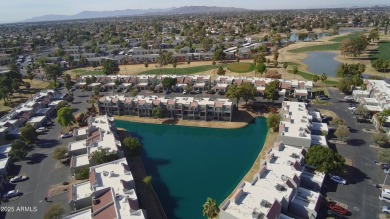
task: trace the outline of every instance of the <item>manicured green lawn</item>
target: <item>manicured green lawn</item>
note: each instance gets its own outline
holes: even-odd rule
[[[373,53],[371,56],[370,54],[371,62],[377,59],[382,58],[382,59],[390,61],[390,42],[386,41],[387,42],[379,42],[378,45],[378,53]]]
[[[300,48],[291,50],[289,50],[289,52],[294,53],[302,53],[306,52],[321,51],[329,51],[338,50],[340,46],[340,43],[335,43],[331,44],[323,45],[319,45],[304,47]]]
[[[103,71],[98,70],[88,71],[84,70],[86,69],[76,69],[72,70],[75,74],[79,76],[82,75],[102,75],[104,74]]]
[[[329,41],[336,42],[342,42],[344,40],[349,38],[350,39],[358,38],[360,36],[361,32],[354,32],[356,33],[352,33],[347,35],[336,37],[333,39]]]
[[[360,33],[356,32],[358,33],[347,34],[349,35],[341,36],[337,37],[329,41],[336,43],[324,45],[319,45],[304,47],[296,49],[290,50],[289,51],[289,52],[294,53],[300,53],[318,51],[329,51],[338,50],[340,46],[342,41],[349,38],[350,39],[356,38],[360,36],[361,33]]]
[[[204,65],[206,66],[201,66],[185,68],[173,69],[175,68],[169,68],[153,69],[141,72],[138,74],[144,74],[142,75],[149,74],[155,74],[174,75],[181,75],[194,74],[214,69],[215,68],[216,69],[221,65],[212,66],[214,65]]]
[[[240,73],[246,73],[254,71],[255,67],[254,64],[250,63],[240,63],[234,62],[236,63],[230,63],[227,65],[227,69],[233,72]]]

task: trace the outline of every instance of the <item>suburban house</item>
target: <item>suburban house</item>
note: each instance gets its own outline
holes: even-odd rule
[[[153,117],[153,109],[159,107],[163,110],[164,117],[171,118],[179,118],[191,120],[203,120],[207,121],[209,120],[232,121],[234,109],[234,104],[228,99],[218,99],[212,100],[208,98],[181,97],[167,98],[155,96],[145,96],[139,95],[135,97],[127,97],[123,95],[117,95],[113,96],[107,96],[101,97],[98,101],[99,112],[104,113],[118,115],[130,115],[142,117]]]
[[[130,170],[127,162],[125,158],[91,167],[89,169],[89,181],[72,185],[68,192],[69,203],[70,207],[74,212],[63,218],[66,219],[89,218],[99,219],[116,218],[123,218],[146,219],[146,213],[144,210],[140,209],[133,176]]]
[[[288,142],[289,145],[299,147],[303,147],[307,148],[313,145],[320,145],[327,146],[326,136],[329,130],[327,124],[318,122],[312,122],[313,118],[312,114],[308,111],[306,103],[299,102],[283,101],[280,116],[281,114],[281,121],[279,127],[279,132],[278,141]]]
[[[287,218],[316,218],[320,208],[322,198],[318,192],[322,185],[325,175],[320,173],[306,173],[304,166],[304,157],[307,152],[305,148],[299,148],[285,145],[281,142],[276,142],[272,148],[266,152],[266,159],[260,162],[259,170],[254,176],[251,182],[244,181],[238,187],[233,196],[222,204],[220,215],[221,219],[263,218],[272,219]],[[304,181],[308,181],[308,185],[314,184],[318,185],[315,191],[310,191],[311,188],[303,187]],[[310,177],[303,176],[309,174]]]

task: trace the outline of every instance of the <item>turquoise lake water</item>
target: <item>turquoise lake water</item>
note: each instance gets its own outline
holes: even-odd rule
[[[147,174],[153,177],[153,186],[169,219],[197,219],[202,218],[202,206],[208,197],[215,199],[220,204],[233,190],[252,165],[263,146],[268,129],[264,118],[257,118],[249,125],[240,129],[216,129],[165,125],[145,124],[119,121],[115,121],[116,127],[127,129],[131,134],[140,138],[144,147],[142,158]]]

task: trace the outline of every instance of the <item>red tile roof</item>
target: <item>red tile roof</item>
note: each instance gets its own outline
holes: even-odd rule
[[[158,106],[159,105],[161,101],[159,100],[153,100],[152,104],[153,102],[153,106],[154,105]]]
[[[112,188],[108,189],[99,196],[95,198],[95,205],[93,202],[92,207],[92,218],[97,219],[106,219],[117,218],[116,208],[115,208],[112,191],[111,189]]]
[[[139,100],[138,103],[138,105],[143,105],[147,102],[144,100]]]
[[[73,200],[73,184],[69,186],[68,191],[68,200],[69,202]]]
[[[89,145],[93,142],[101,141],[101,134],[100,130],[97,130],[93,132],[87,137],[86,144]]]
[[[282,82],[281,85],[281,89],[291,89],[291,83],[289,82]]]
[[[193,107],[197,107],[198,106],[198,102],[191,102],[190,106]]]
[[[171,99],[172,100],[168,100],[167,104],[168,102],[168,105],[174,105],[175,104],[175,100]]]
[[[89,174],[89,178],[90,184],[91,185],[95,184],[96,180],[96,172],[94,168]]]
[[[223,106],[222,102],[217,101],[216,103],[215,101],[215,107],[222,107]]]
[[[114,98],[110,101],[112,101],[112,103],[117,103],[119,99],[120,98]]]

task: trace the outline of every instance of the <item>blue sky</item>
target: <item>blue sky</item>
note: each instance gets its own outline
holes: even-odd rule
[[[133,9],[162,8],[176,7],[193,5],[218,6],[225,6],[238,7],[252,9],[288,9],[322,7],[335,7],[349,5],[359,6],[364,5],[385,4],[389,5],[390,4],[389,0],[278,0],[274,1],[266,0],[208,0],[149,0],[145,1],[129,0],[44,0],[0,0],[4,1],[0,8],[0,23],[21,21],[28,18],[44,15],[51,14],[71,15],[86,10],[99,11],[110,10]]]

